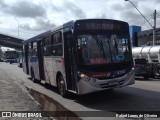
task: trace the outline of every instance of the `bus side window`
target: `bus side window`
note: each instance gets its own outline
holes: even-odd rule
[[[54,33],[53,36],[53,41],[52,50],[53,56],[62,56],[63,54],[62,41],[62,33],[60,32],[56,32],[58,33]]]
[[[33,46],[32,53],[33,56],[37,56],[37,42],[33,42]]]
[[[29,51],[28,49],[29,52],[29,56],[32,56],[33,42],[32,42],[30,43],[29,44]]]
[[[52,54],[51,40],[51,35],[49,35],[45,37],[44,42],[44,56],[51,56]]]

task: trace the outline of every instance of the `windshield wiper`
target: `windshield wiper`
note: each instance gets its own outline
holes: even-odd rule
[[[110,57],[112,62],[113,62],[111,49],[109,40],[107,40],[108,45],[109,47]]]
[[[102,42],[103,41],[100,41],[98,37],[96,36],[98,35],[91,35],[93,39],[94,38],[95,39],[98,46],[102,51],[103,55],[104,59],[105,58],[105,54],[104,49]]]
[[[118,55],[118,45],[115,39],[114,40],[114,46],[116,50],[116,54]]]

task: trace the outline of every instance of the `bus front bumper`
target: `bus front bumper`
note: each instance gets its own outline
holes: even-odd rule
[[[131,85],[135,83],[135,74],[133,69],[132,71],[131,71],[127,74],[121,77],[113,79],[109,79],[101,80],[94,78],[86,78],[80,79],[80,81],[78,83],[78,93],[79,95],[84,94],[95,92],[96,92],[109,89],[114,88],[119,88],[124,86]]]

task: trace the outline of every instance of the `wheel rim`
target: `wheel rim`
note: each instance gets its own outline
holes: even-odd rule
[[[62,76],[61,76],[59,80],[59,91],[61,95],[63,95],[65,90],[65,84],[63,79]]]
[[[160,66],[159,65],[155,67],[155,76],[159,77],[160,75]]]
[[[160,76],[160,69],[158,68],[156,68],[156,76]]]

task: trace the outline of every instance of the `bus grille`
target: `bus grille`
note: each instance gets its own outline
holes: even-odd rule
[[[97,77],[98,80],[102,80],[113,79],[124,76],[125,74],[126,73],[119,75],[114,75],[114,78],[112,75],[109,77]]]
[[[125,64],[118,64],[111,66],[105,67],[105,66],[97,68],[95,71],[97,72],[104,71],[112,71],[119,70],[129,67],[129,66],[132,67],[132,64],[128,63],[130,64],[123,63]]]
[[[99,84],[99,87],[102,88],[111,88],[120,86],[124,84],[125,82],[125,80],[121,80],[119,81],[112,81],[108,83]],[[114,82],[117,82],[117,84],[110,84]]]

